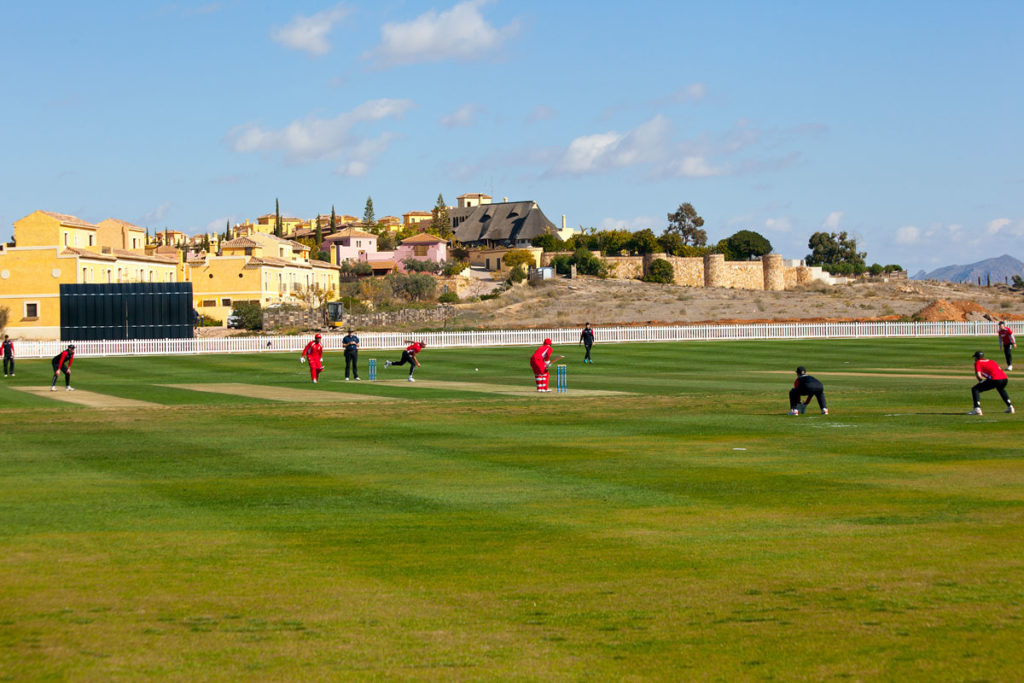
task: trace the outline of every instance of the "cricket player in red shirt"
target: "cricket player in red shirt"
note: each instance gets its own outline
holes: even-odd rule
[[[995,388],[1007,406],[1006,413],[1012,414],[1016,412],[1005,389],[1008,382],[1007,376],[994,360],[984,358],[984,352],[978,351],[973,354],[975,374],[979,382],[972,387],[972,395],[974,408],[968,415],[983,415],[980,403],[980,393]]]
[[[308,361],[312,382],[317,384],[319,376],[323,368],[322,356],[323,358],[323,349],[321,343],[321,336],[318,332],[311,341],[307,344],[300,357],[300,363]]]
[[[1013,330],[1007,326],[1003,320],[998,323],[998,328],[997,332],[1007,365],[1006,370],[1013,371],[1012,349],[1016,348],[1016,344]]]
[[[542,344],[532,355],[530,359],[530,365],[535,375],[536,387],[538,392],[549,392],[549,373],[548,369],[551,363],[562,359],[565,356],[559,356],[552,359],[552,342],[549,338],[544,340]]]
[[[71,344],[63,352],[52,358],[52,364],[54,373],[51,385],[51,391],[57,391],[56,384],[60,372],[64,374],[66,391],[75,391],[71,384],[71,365],[73,364],[75,353],[75,345]]]
[[[396,366],[400,366],[408,363],[410,366],[408,378],[408,382],[415,382],[413,375],[415,369],[421,366],[417,357],[418,353],[426,346],[425,341],[417,341],[405,340],[405,343],[411,344],[403,352],[401,359],[397,362],[385,361],[385,368]]]

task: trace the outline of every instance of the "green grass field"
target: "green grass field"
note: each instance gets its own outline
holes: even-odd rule
[[[569,356],[569,394],[533,395],[527,349],[425,350],[413,385],[402,368],[383,370],[384,352],[361,353],[381,360],[381,383],[342,382],[342,356],[330,353],[318,393],[336,393],[339,401],[267,401],[261,392],[209,393],[181,387],[205,382],[313,391],[297,354],[76,359],[73,378],[78,390],[158,405],[100,409],[65,403],[66,393],[35,395],[15,388],[49,385],[49,361],[22,361],[0,390],[0,679],[323,680],[351,679],[1014,680],[1024,668],[1024,652],[1017,649],[1024,625],[1024,414],[1006,415],[995,392],[984,394],[985,417],[970,417],[971,352],[981,347],[997,358],[995,339],[936,340],[740,342],[594,346],[594,365],[583,365],[578,347],[556,348]],[[788,417],[786,393],[799,363],[825,383],[832,415]],[[1011,379],[1010,396],[1024,391]]]

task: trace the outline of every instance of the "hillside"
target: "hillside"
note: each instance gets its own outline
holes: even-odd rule
[[[537,287],[519,285],[496,299],[459,305],[459,325],[488,328],[578,326],[588,321],[595,325],[692,323],[708,321],[725,321],[890,319],[909,318],[918,314],[924,319],[970,319],[971,314],[983,319],[985,315],[995,318],[1024,319],[1024,296],[1002,285],[989,287],[941,282],[894,281],[890,282],[863,282],[833,287],[818,283],[799,291],[773,292],[725,289],[688,288],[624,280],[582,278],[575,280],[554,280]]]
[[[1005,254],[999,257],[983,260],[975,263],[964,265],[950,265],[928,272],[921,271],[913,276],[913,280],[939,280],[952,282],[975,283],[1001,283],[1012,282],[1013,275],[1024,276],[1024,262],[1012,256]]]

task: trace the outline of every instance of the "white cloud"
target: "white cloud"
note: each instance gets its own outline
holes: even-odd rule
[[[1007,218],[999,218],[991,221],[987,224],[986,229],[987,234],[994,235],[1000,232],[1004,228],[1013,222]]]
[[[308,52],[313,55],[320,56],[327,54],[331,48],[328,36],[334,25],[349,15],[352,11],[341,3],[331,8],[309,16],[299,15],[292,19],[289,23],[282,27],[273,29],[270,36],[272,40],[289,48]]]
[[[385,144],[390,138],[386,134],[377,140],[369,142],[353,135],[352,130],[357,124],[377,121],[392,117],[399,117],[414,106],[412,100],[386,99],[366,101],[353,110],[328,119],[320,118],[311,115],[303,119],[293,121],[283,128],[278,130],[266,129],[252,123],[247,123],[237,127],[228,134],[228,141],[235,152],[281,152],[289,163],[302,163],[337,156],[348,156],[359,155],[368,146],[379,149],[382,138]]]
[[[896,232],[896,243],[903,245],[911,245],[916,243],[920,240],[921,232],[916,226],[905,226],[900,228]]]
[[[455,111],[441,117],[440,122],[443,126],[450,127],[465,127],[472,126],[475,122],[476,116],[478,112],[478,107],[473,104],[466,104]]]
[[[766,231],[779,232],[789,232],[792,228],[791,221],[785,217],[780,218],[769,218],[765,220],[764,227]]]
[[[374,161],[386,151],[392,141],[399,136],[392,133],[384,133],[374,139],[369,139],[361,141],[348,150],[345,155],[348,160],[337,169],[338,174],[353,177],[359,177],[365,175],[368,171],[372,162]]]
[[[654,162],[663,157],[668,139],[668,121],[659,115],[625,133],[621,133],[613,131],[579,137],[571,141],[569,145],[556,165],[556,172],[575,174],[593,173],[613,168],[619,168]]]
[[[222,234],[225,230],[228,223],[234,223],[238,220],[230,216],[225,216],[223,217],[217,218],[207,223],[203,231],[205,233],[213,233]]]
[[[549,106],[543,105],[537,105],[527,116],[527,121],[531,123],[540,121],[551,120],[557,117],[557,111]]]
[[[514,23],[499,29],[488,23],[478,10],[487,0],[466,0],[443,12],[431,10],[406,23],[388,23],[381,27],[381,43],[373,50],[364,54],[365,58],[372,59],[384,66],[454,59],[461,60],[473,60],[495,53],[505,40],[518,32],[518,25]]]
[[[687,177],[691,178],[708,177],[723,175],[726,171],[724,168],[711,166],[704,156],[687,156],[669,165],[673,175],[680,177]]]
[[[652,229],[656,234],[660,234],[666,223],[666,219],[649,216],[638,216],[633,218],[621,219],[608,217],[601,220],[601,229],[605,230],[622,229],[633,231],[645,229]]]
[[[826,231],[835,231],[839,229],[841,218],[842,220],[843,212],[836,211],[828,214],[828,215],[822,224],[822,229]]]
[[[161,204],[150,211],[142,215],[140,219],[140,225],[146,226],[163,221],[168,214],[174,203],[168,201]]]

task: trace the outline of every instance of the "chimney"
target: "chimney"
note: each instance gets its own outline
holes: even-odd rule
[[[566,229],[566,216],[564,213],[561,218],[561,229],[564,230]]]
[[[508,197],[507,196],[502,198],[504,203],[508,203]]]

